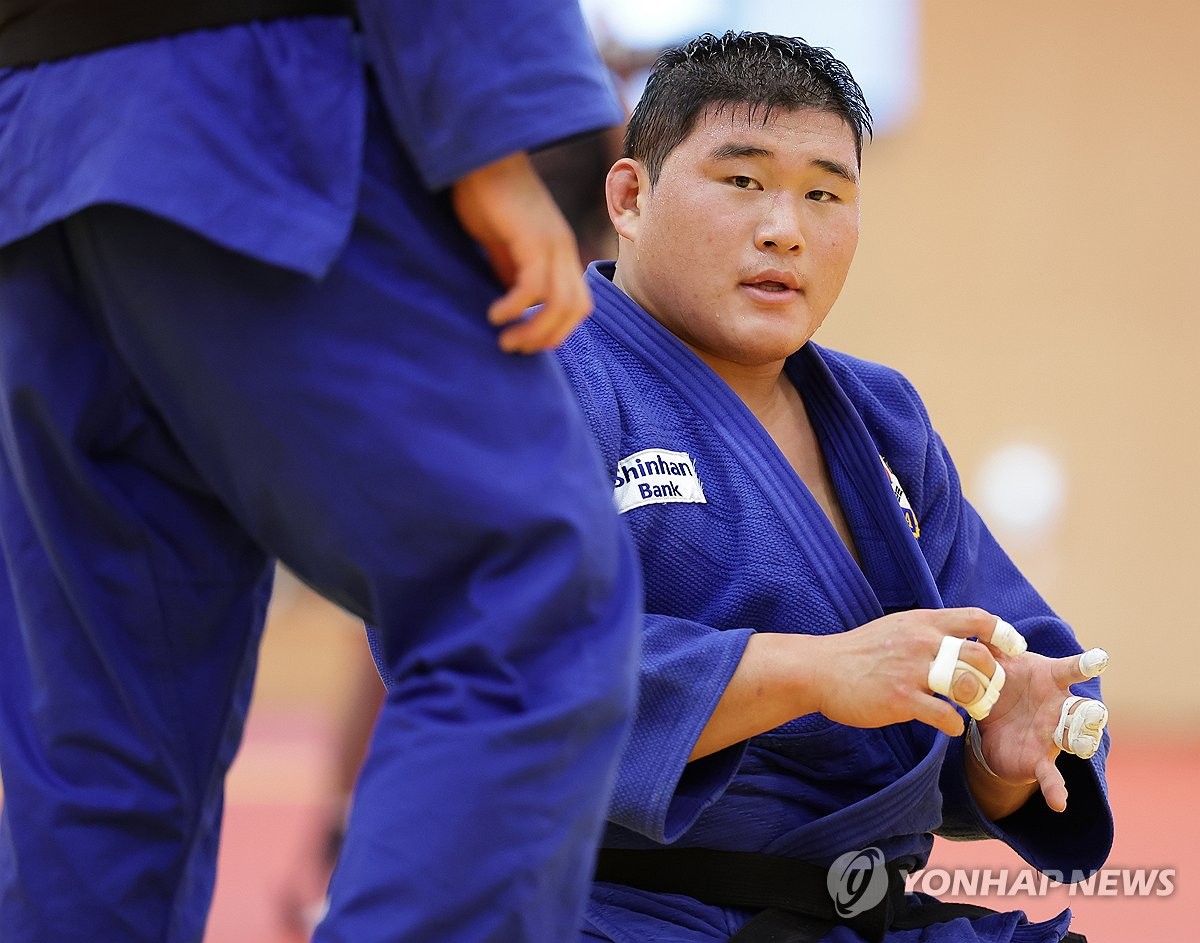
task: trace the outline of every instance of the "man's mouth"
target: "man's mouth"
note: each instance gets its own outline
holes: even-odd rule
[[[799,290],[800,286],[799,280],[793,273],[782,270],[765,270],[741,282],[744,286],[768,293],[781,294]]]

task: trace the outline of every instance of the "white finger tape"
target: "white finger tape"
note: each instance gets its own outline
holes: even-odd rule
[[[1109,655],[1103,648],[1093,648],[1079,655],[1079,672],[1088,678],[1095,678],[1102,674],[1107,668],[1109,664]]]
[[[1028,649],[1027,641],[1011,624],[997,617],[997,623],[992,635],[991,644],[1007,655],[1015,657],[1024,653]]]
[[[1005,672],[998,663],[994,675],[989,679],[981,670],[958,658],[964,639],[946,635],[942,640],[939,650],[928,671],[927,684],[931,691],[953,699],[952,686],[957,672],[966,671],[974,675],[980,683],[982,693],[973,701],[963,705],[971,716],[978,721],[987,717],[999,697],[1005,681]]]
[[[981,720],[988,716],[992,708],[998,700],[1006,678],[1003,667],[997,663],[995,672],[990,680],[986,680],[986,688],[981,696],[971,703],[963,705],[971,717],[977,720]],[[964,662],[958,662],[959,666],[967,668],[979,678],[982,684],[986,678],[979,670]]]
[[[1060,718],[1053,737],[1055,745],[1061,750],[1071,753],[1083,759],[1090,759],[1098,750],[1103,732],[1108,720],[1108,709],[1101,701],[1072,695],[1066,698],[1061,709]]]
[[[942,640],[937,654],[930,666],[927,678],[928,687],[932,692],[946,696],[951,698],[951,690],[956,666],[960,663],[958,658],[964,639],[946,635]]]

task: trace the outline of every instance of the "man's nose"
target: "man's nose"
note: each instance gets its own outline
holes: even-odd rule
[[[791,198],[781,197],[772,202],[770,210],[758,228],[756,235],[756,245],[762,251],[781,251],[788,254],[797,254],[803,251],[806,243],[801,222],[801,215]]]

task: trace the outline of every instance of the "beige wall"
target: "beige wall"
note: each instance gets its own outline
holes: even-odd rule
[[[1133,4],[1111,0],[925,0],[920,110],[906,127],[870,146],[864,157],[863,239],[846,291],[817,340],[902,368],[920,389],[970,488],[986,453],[1010,440],[1031,441],[1054,450],[1065,464],[1070,488],[1060,526],[1039,543],[1014,543],[1009,548],[1083,639],[1110,648],[1114,662],[1105,684],[1117,717],[1131,721],[1200,719],[1200,682],[1183,671],[1197,640],[1197,609],[1189,594],[1200,582],[1200,504],[1197,500],[1200,321],[1195,284],[1200,274],[1200,27],[1200,2],[1156,0]]]
[[[818,339],[901,368],[915,381],[957,459],[968,489],[986,453],[1009,440],[1033,441],[1057,452],[1069,476],[1068,500],[1060,527],[1039,543],[1011,543],[1010,549],[1055,607],[1075,624],[1086,644],[1105,644],[1115,657],[1105,685],[1119,721],[1171,723],[1200,719],[1200,681],[1164,666],[1187,666],[1197,634],[1196,606],[1188,593],[1200,583],[1200,506],[1194,497],[1200,472],[1195,416],[1200,402],[1200,320],[1193,285],[1200,276],[1200,66],[1200,3],[1189,0],[925,0],[920,111],[905,128],[871,145],[865,156],[864,237],[846,292]],[[269,631],[260,688],[267,703],[334,699],[348,674],[346,644],[354,629],[325,629],[326,610],[299,615]]]

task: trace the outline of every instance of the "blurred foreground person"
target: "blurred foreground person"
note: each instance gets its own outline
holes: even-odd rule
[[[574,240],[524,152],[622,119],[574,3],[545,0],[419,4],[404,0],[286,0],[148,5],[133,0],[63,3],[0,0],[0,536],[13,599],[0,626],[0,753],[6,800],[0,826],[0,937],[5,941],[199,941],[210,901],[225,774],[240,741],[274,560],[373,627],[370,643],[388,692],[365,762],[319,941],[560,941],[576,932],[596,842],[632,700],[639,580],[588,433],[547,349],[560,342],[589,310]]]

